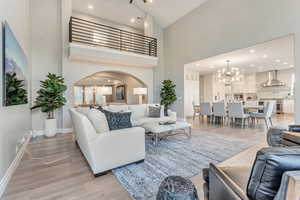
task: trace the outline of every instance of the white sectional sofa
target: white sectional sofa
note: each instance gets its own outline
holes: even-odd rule
[[[143,104],[141,105],[111,105],[103,107],[106,110],[114,112],[118,112],[123,111],[123,112],[130,111],[132,112],[131,121],[133,126],[140,126],[144,123],[155,122],[176,121],[177,115],[176,117],[176,112],[173,112],[169,110],[168,113],[169,116],[165,116],[164,113],[164,106],[161,106],[161,109],[160,118],[154,118],[148,117],[149,115],[149,106],[157,106],[157,104]]]
[[[81,151],[89,164],[92,171],[95,176],[101,175],[112,169],[131,163],[143,161],[145,157],[145,129],[139,126],[146,122],[158,122],[163,121],[176,120],[176,112],[169,112],[170,116],[166,117],[164,116],[163,107],[161,110],[161,118],[152,118],[148,117],[148,108],[150,104],[144,105],[115,105],[103,107],[104,109],[115,112],[124,111],[132,111],[131,119],[133,126],[132,128],[116,130],[110,131],[104,114],[97,110],[91,110],[88,108],[74,108],[70,109],[70,113],[73,125],[74,133],[77,143],[81,150]]]

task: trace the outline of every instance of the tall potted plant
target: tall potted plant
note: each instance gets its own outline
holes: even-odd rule
[[[164,105],[164,109],[165,115],[168,115],[168,112],[167,112],[170,105],[171,105],[177,100],[175,88],[176,88],[176,85],[170,80],[164,80],[162,83],[162,87],[160,93],[161,101],[161,105]]]
[[[56,124],[56,120],[54,116],[54,112],[55,110],[60,108],[65,105],[66,101],[65,97],[63,95],[67,88],[64,84],[64,79],[60,76],[58,76],[54,74],[49,73],[46,80],[42,81],[40,81],[40,88],[37,93],[38,95],[34,103],[35,105],[30,109],[33,109],[40,108],[42,112],[47,113],[47,118],[45,121],[45,135],[48,137],[52,137],[56,135],[57,126]]]

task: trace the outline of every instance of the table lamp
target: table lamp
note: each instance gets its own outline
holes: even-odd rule
[[[112,95],[112,87],[98,87],[97,90],[97,95],[102,95],[103,99],[102,101],[102,105],[106,105],[106,96],[108,95]]]
[[[143,95],[147,95],[147,88],[134,88],[133,94],[136,95],[140,96],[139,97],[139,104],[142,104]]]

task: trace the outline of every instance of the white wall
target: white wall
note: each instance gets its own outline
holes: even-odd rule
[[[299,24],[300,14],[299,9],[300,5],[300,1],[294,0],[275,1],[273,0],[233,0],[229,1],[209,0],[201,6],[182,18],[172,25],[166,28],[164,37],[165,41],[165,71],[170,72],[165,74],[166,78],[170,78],[176,82],[177,86],[177,94],[182,97],[184,93],[184,65],[188,63],[235,50],[247,47],[276,38],[290,34],[295,34],[296,77],[300,77],[300,28]],[[178,101],[176,106],[179,116],[183,116],[184,110],[184,101]],[[298,80],[296,84],[296,101],[300,102],[300,81]],[[300,122],[300,105],[296,105],[296,114],[297,122]]]
[[[200,102],[200,96],[199,92],[200,90],[199,85],[200,87],[200,82],[199,77],[200,79],[199,72],[192,71],[188,70],[185,70],[185,93],[184,97],[185,111],[185,117],[192,116],[193,116],[194,111],[193,108],[193,101],[195,104],[199,104]]]
[[[2,67],[0,67],[0,84],[1,82],[0,91],[0,130],[0,181],[14,158],[16,154],[16,146],[18,141],[26,134],[28,134],[31,129],[31,123],[30,104],[6,107],[2,107],[3,92]],[[19,1],[21,0],[0,0],[0,18],[1,22],[7,21],[24,51],[28,59],[29,65],[29,72],[31,72],[30,65],[31,67],[30,52],[30,34],[29,1],[27,0]],[[2,27],[0,33],[0,63],[2,64],[3,55],[2,48]],[[30,80],[31,74],[28,74],[29,80],[30,84]],[[29,99],[30,97],[30,90],[29,93]]]
[[[45,80],[47,73],[54,73],[60,76],[61,72],[61,31],[60,21],[61,5],[59,0],[31,0],[31,20],[32,28],[31,26],[32,40],[32,89],[33,97],[32,102],[37,96],[37,92],[40,88],[40,81]],[[32,129],[35,131],[39,131],[44,129],[44,120],[46,117],[46,113],[41,113],[39,109],[37,109],[32,112]],[[59,127],[61,127],[62,119],[58,113],[56,113],[56,116]]]

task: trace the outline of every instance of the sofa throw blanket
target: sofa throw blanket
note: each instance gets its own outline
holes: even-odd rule
[[[130,128],[132,127],[131,118],[131,112],[112,112],[105,110],[101,111],[105,114],[108,124],[109,128],[111,131],[114,130]]]
[[[149,106],[149,117],[156,118],[160,118],[161,106]]]

